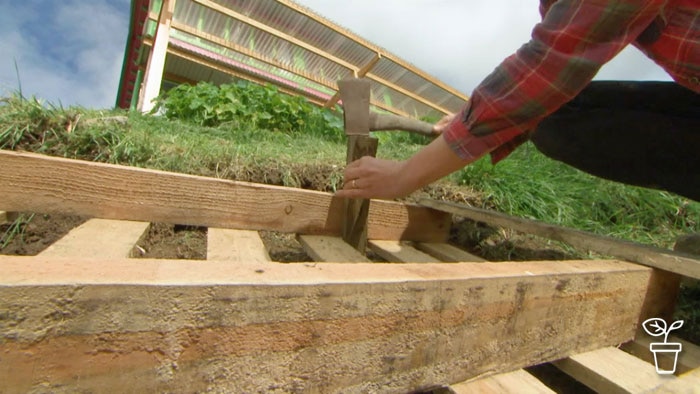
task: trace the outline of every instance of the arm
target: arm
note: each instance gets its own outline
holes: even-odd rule
[[[442,136],[440,136],[407,160],[400,162],[369,157],[364,157],[348,165],[345,171],[344,180],[344,189],[337,192],[336,196],[351,198],[377,198],[390,199],[404,196],[467,165],[470,161],[463,160],[450,149]]]
[[[662,10],[665,0],[557,0],[545,12],[544,20],[533,28],[532,39],[504,61],[475,89],[469,102],[458,117],[462,119],[462,125],[453,123],[443,132],[449,144],[463,159],[484,154],[483,149],[477,145],[487,146],[495,162],[508,155],[517,144],[525,140],[522,136],[535,129],[539,122],[576,96],[593,78],[600,68],[640,35]]]
[[[347,166],[345,177],[345,188],[337,194],[342,197],[365,198],[389,198],[403,196],[478,159],[490,152],[495,162],[511,152],[540,121],[577,95],[592,79],[602,65],[612,58],[631,42],[657,17],[665,0],[557,0],[546,13],[544,20],[533,29],[532,40],[503,62],[478,86],[464,109],[445,127],[441,136],[406,162],[394,162],[380,159],[364,158]],[[365,182],[364,176],[371,176],[371,181]]]

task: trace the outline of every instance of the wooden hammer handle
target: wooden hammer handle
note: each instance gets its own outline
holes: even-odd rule
[[[391,114],[378,114],[371,111],[369,118],[369,128],[371,131],[392,130],[399,130],[412,132],[428,136],[433,136],[437,135],[433,131],[433,125],[429,123],[414,119]]]

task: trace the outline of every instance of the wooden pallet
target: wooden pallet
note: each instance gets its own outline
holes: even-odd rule
[[[659,377],[644,350],[644,335],[633,341],[641,319],[669,312],[668,293],[678,286],[678,274],[613,259],[545,262],[486,262],[446,242],[445,211],[458,209],[450,204],[425,202],[433,208],[372,201],[369,249],[391,263],[374,263],[341,240],[334,199],[328,194],[195,177],[32,155],[0,152],[0,207],[10,211],[63,212],[95,216],[35,257],[0,256],[0,392],[50,391],[55,392],[102,391],[115,386],[125,391],[314,392],[406,392],[433,389],[456,392],[552,392],[551,388],[522,369],[548,361],[598,392],[697,392],[700,376],[698,347],[685,342],[677,376]],[[130,255],[151,222],[160,221],[207,226],[207,261],[130,259]],[[292,231],[316,263],[273,263],[256,230]],[[698,262],[686,256],[646,250],[663,256],[640,262],[694,275]]]

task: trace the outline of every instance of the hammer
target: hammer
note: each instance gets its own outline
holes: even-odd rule
[[[392,114],[381,114],[370,111],[369,104],[369,91],[370,87],[369,80],[353,78],[338,81],[338,85],[344,110],[344,119],[346,135],[368,135],[368,131],[377,131],[398,130],[412,132],[427,136],[436,136],[431,123]]]
[[[433,135],[433,125],[425,122],[395,115],[378,114],[370,112],[370,82],[366,79],[351,78],[338,81],[339,93],[343,105],[344,129],[348,139],[347,160],[348,164],[364,156],[375,156],[378,144],[377,139],[369,137],[369,131],[388,130],[400,130],[409,131],[429,136]],[[367,243],[367,223],[369,208],[369,200],[357,199],[348,199],[344,201],[345,213],[343,220],[343,240],[364,254]]]

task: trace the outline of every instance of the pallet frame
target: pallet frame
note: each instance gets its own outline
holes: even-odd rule
[[[209,213],[174,216],[174,223],[208,225],[208,262],[128,259],[130,252],[149,223],[137,220],[162,221],[169,218],[162,209],[137,209],[140,201],[128,195],[116,203],[82,203],[96,196],[94,187],[83,193],[87,182],[108,184],[113,178],[157,183],[158,193],[148,195],[153,200],[173,202],[167,185],[185,178],[194,185],[218,185],[213,193],[240,196],[239,186],[294,196],[298,191],[90,163],[25,154],[0,152],[0,179],[3,208],[13,211],[68,212],[121,220],[91,219],[35,258],[0,256],[0,303],[6,315],[0,323],[0,391],[24,391],[48,386],[53,390],[95,389],[129,381],[133,390],[261,389],[264,385],[290,391],[316,390],[354,392],[373,390],[405,392],[449,385],[454,393],[494,387],[500,392],[521,392],[525,386],[538,393],[549,389],[518,368],[551,361],[598,391],[630,392],[698,387],[697,347],[688,343],[681,376],[665,379],[634,379],[641,369],[654,366],[612,346],[626,341],[629,349],[640,320],[673,311],[669,290],[677,289],[680,275],[615,260],[505,263],[482,262],[442,240],[443,213],[414,206],[410,219],[396,222],[385,212],[405,212],[400,204],[387,204],[375,218],[371,249],[386,259],[404,264],[373,264],[339,238],[339,226],[295,225],[292,220],[251,222],[243,219],[201,221]],[[299,241],[318,263],[282,264],[271,261],[255,229],[297,231]],[[603,360],[616,360],[623,374],[605,378],[606,371],[593,368]],[[411,239],[411,226],[428,220],[434,232]],[[43,180],[47,169],[57,166],[58,186]],[[551,311],[556,309],[564,320],[555,326]],[[305,204],[315,199],[333,201],[327,194],[315,194]],[[470,340],[474,337],[493,341],[485,347]],[[623,375],[632,356],[633,378]],[[540,348],[526,345],[549,328],[549,334],[534,341]],[[244,230],[216,228],[222,224],[241,226]],[[135,183],[126,181],[122,190],[131,193]],[[219,201],[204,193],[198,202]],[[271,311],[291,311],[283,320]],[[507,352],[488,354],[487,349],[511,349]],[[699,263],[687,256],[676,256],[684,262]],[[144,320],[129,318],[140,314],[153,316]],[[695,265],[682,271],[693,276]],[[582,323],[598,319],[593,327]],[[440,209],[441,203],[424,203]],[[326,202],[320,209],[333,210]]]

